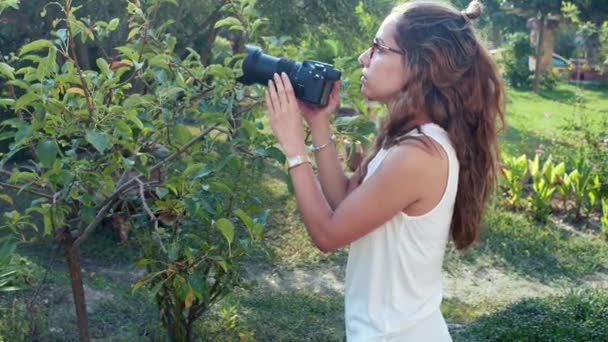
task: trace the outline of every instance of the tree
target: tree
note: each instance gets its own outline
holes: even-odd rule
[[[585,52],[585,57],[590,65],[596,65],[599,61],[597,56],[602,44],[601,39],[604,24],[608,19],[608,8],[605,1],[597,0],[576,0],[571,2],[564,2],[562,10],[565,16],[575,24],[578,28],[578,35],[582,41]]]
[[[147,275],[134,285],[134,290],[146,288],[157,303],[169,336],[176,341],[189,340],[192,324],[216,302],[241,283],[235,262],[257,246],[267,213],[249,193],[238,187],[239,175],[251,178],[264,167],[264,159],[273,158],[283,161],[283,155],[272,145],[274,141],[258,129],[262,113],[257,95],[247,95],[235,82],[239,56],[231,56],[222,64],[204,64],[200,54],[192,49],[183,57],[174,52],[178,40],[167,32],[167,23],[156,21],[159,8],[174,1],[157,0],[127,2],[127,40],[114,48],[116,55],[110,59],[98,57],[90,70],[84,66],[77,45],[100,39],[115,32],[121,24],[121,19],[92,20],[78,16],[79,7],[67,0],[63,3],[52,3],[42,12],[45,18],[54,13],[49,39],[38,39],[21,46],[12,58],[0,63],[0,76],[4,82],[0,106],[13,112],[14,116],[0,123],[0,139],[10,141],[9,150],[0,157],[0,199],[11,200],[11,188],[38,196],[25,210],[8,212],[3,215],[3,224],[16,231],[39,233],[51,244],[60,244],[64,250],[70,276],[81,342],[90,339],[79,251],[104,219],[125,211],[130,223],[148,237],[139,266],[147,269]],[[249,0],[228,2],[221,9],[221,21],[213,24],[218,30],[252,32],[254,10]],[[14,162],[10,158],[23,149],[31,150],[31,158],[25,162]],[[238,116],[242,125],[236,127],[230,123]]]
[[[533,91],[538,94],[539,90],[540,79],[542,71],[540,67],[540,62],[542,57],[546,53],[552,54],[552,51],[543,51],[544,37],[547,21],[550,15],[556,15],[560,14],[561,8],[561,0],[502,0],[501,4],[505,10],[521,16],[538,18],[540,27],[539,28],[539,34],[536,43],[536,66],[534,72]]]
[[[502,0],[483,0],[484,11],[482,16],[475,20],[475,26],[490,43],[492,48],[496,48],[500,46],[504,43],[504,36],[518,32],[523,32],[525,29],[526,19],[506,11],[501,5]],[[453,4],[458,8],[466,9],[471,0],[452,0]]]

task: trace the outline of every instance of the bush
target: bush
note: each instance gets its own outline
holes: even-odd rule
[[[554,90],[557,86],[557,85],[562,79],[559,75],[551,71],[548,71],[542,75],[541,82],[540,84],[542,89],[546,91],[550,91]]]
[[[508,37],[500,63],[502,66],[505,80],[512,86],[516,88],[524,88],[530,85],[529,79],[531,74],[528,67],[528,57],[533,53],[533,49],[526,34],[522,33],[516,33],[509,36]]]
[[[468,327],[456,334],[457,340],[495,341],[608,341],[608,294],[604,292],[587,290],[586,292],[581,291],[573,292],[565,296],[557,296],[544,298],[524,299],[502,310],[490,315],[483,316]]]

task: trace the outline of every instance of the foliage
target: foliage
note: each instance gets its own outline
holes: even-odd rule
[[[8,8],[19,9],[20,0],[0,0],[0,14],[2,14],[2,12]]]
[[[14,240],[8,239],[4,239],[5,240],[0,246],[0,293],[22,290],[28,287],[32,284],[35,278],[35,269],[32,263],[26,258],[18,256],[15,252],[18,243]]]
[[[474,21],[477,31],[484,41],[490,43],[490,47],[496,48],[502,45],[506,35],[518,32],[526,32],[526,18],[514,15],[506,10],[501,5],[502,0],[483,0],[484,10],[482,15]],[[471,1],[469,0],[452,0],[451,2],[459,9],[464,10]]]
[[[529,87],[530,72],[528,66],[528,58],[533,52],[527,35],[522,33],[516,33],[508,36],[507,40],[500,63],[502,66],[505,80],[512,86],[516,88],[524,88]]]
[[[595,204],[595,200],[599,182],[599,176],[593,172],[592,168],[587,159],[584,155],[580,155],[575,164],[576,166],[575,172],[570,175],[571,182],[573,190],[573,197],[574,203],[573,214],[577,219],[581,217],[582,213],[582,209],[586,206],[589,201],[594,201],[591,205]]]
[[[608,198],[603,198],[601,201],[602,211],[602,215],[600,220],[601,224],[601,231],[605,238],[608,240]]]
[[[26,210],[5,217],[6,224],[16,231],[32,227],[47,236],[57,236],[69,251],[81,245],[105,218],[130,217],[132,228],[149,231],[148,252],[140,265],[148,265],[149,274],[134,287],[154,284],[156,290],[151,294],[157,298],[171,336],[179,341],[189,333],[185,331],[216,300],[240,283],[235,261],[254,248],[261,237],[264,221],[254,220],[244,211],[265,212],[255,201],[255,195],[227,186],[222,179],[230,170],[233,178],[241,170],[260,170],[264,158],[283,158],[269,137],[258,129],[261,123],[257,97],[248,95],[233,81],[239,72],[238,55],[226,60],[224,64],[203,65],[200,54],[191,49],[183,59],[174,53],[177,39],[166,32],[167,25],[152,26],[154,15],[164,1],[132,2],[127,3],[129,35],[125,44],[115,47],[119,58],[113,61],[98,57],[95,69],[87,69],[82,64],[75,46],[111,33],[121,24],[119,18],[91,23],[77,16],[78,7],[53,3],[66,16],[53,20],[53,40],[39,39],[22,46],[17,55],[4,66],[2,74],[13,97],[2,98],[2,103],[16,113],[16,117],[2,122],[2,138],[12,142],[0,161],[3,176],[8,178],[1,186],[29,192],[39,196]],[[247,1],[226,3],[221,14],[228,18],[234,13],[243,14],[251,4]],[[10,158],[23,149],[30,151],[32,158],[28,166],[11,163]],[[223,31],[238,30],[246,31],[252,27],[246,22],[239,21],[230,27],[216,26]],[[238,216],[244,224],[235,227],[232,220]]]
[[[556,189],[555,184],[559,176],[564,174],[565,168],[565,163],[562,162],[556,165],[552,163],[552,158],[550,155],[541,168],[539,156],[537,153],[534,159],[529,161],[529,170],[532,177],[532,193],[529,197],[528,200],[534,213],[535,219],[541,222],[545,222],[550,214],[550,210],[551,200]]]
[[[5,303],[0,302],[0,341],[13,341],[15,340],[24,341],[28,339],[28,332],[30,328],[26,311],[25,305],[15,300],[11,302],[4,305],[1,305]]]
[[[524,340],[550,340],[595,341],[606,340],[608,336],[608,298],[606,292],[590,290],[572,291],[569,295],[543,298],[530,298],[519,301],[496,313],[481,317],[458,336],[468,340],[503,340],[507,341]]]
[[[503,161],[504,165],[501,170],[508,189],[507,202],[510,207],[516,209],[521,207],[521,202],[524,183],[528,172],[528,159],[526,155],[522,155],[518,157],[503,155]]]
[[[566,162],[553,163],[551,155],[541,166],[539,153],[533,159],[529,159],[524,155],[513,157],[503,154],[503,165],[501,169],[503,176],[503,182],[507,188],[506,199],[507,205],[514,209],[521,208],[521,199],[525,191],[524,187],[528,174],[531,176],[532,186],[527,199],[529,204],[528,208],[539,222],[545,222],[551,212],[555,190],[559,192],[562,209],[579,221],[583,216],[587,217],[598,207],[605,195],[600,176],[589,163],[587,155],[579,153],[579,157],[572,163],[573,171],[567,171]],[[567,205],[572,197],[573,205]]]
[[[542,90],[547,91],[552,91],[556,88],[560,81],[561,77],[557,74],[554,72],[550,70],[549,70],[543,74],[541,79],[541,83],[540,85]]]

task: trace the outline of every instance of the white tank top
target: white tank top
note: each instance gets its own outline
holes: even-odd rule
[[[423,134],[437,141],[447,153],[449,168],[447,185],[439,202],[433,209],[421,216],[409,216],[401,212],[379,227],[361,238],[351,243],[349,251],[345,282],[345,312],[346,334],[348,341],[452,341],[440,310],[442,298],[442,264],[446,245],[448,241],[458,182],[459,164],[455,151],[447,134],[440,126],[431,123],[420,126]],[[371,176],[385,158],[388,151],[382,148],[369,164],[366,179]],[[407,134],[420,135],[415,130]]]

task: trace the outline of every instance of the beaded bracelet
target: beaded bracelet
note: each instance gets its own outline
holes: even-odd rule
[[[330,143],[334,143],[336,141],[336,137],[333,133],[330,137],[330,140],[326,143],[322,145],[318,146],[311,144],[311,146],[309,148],[312,153],[317,152],[328,146]]]

